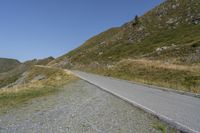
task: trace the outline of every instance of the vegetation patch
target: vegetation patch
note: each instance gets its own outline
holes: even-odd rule
[[[153,128],[154,128],[162,133],[167,133],[167,127],[162,123],[157,123],[159,122],[153,124]]]
[[[8,110],[10,108],[18,106],[22,103],[23,103],[30,99],[50,94],[60,90],[64,85],[71,81],[75,80],[75,77],[65,72],[64,70],[56,68],[49,68],[34,66],[36,67],[32,67],[28,72],[28,74],[25,79],[24,84],[17,85],[13,86],[10,88],[4,88],[0,90],[0,112],[4,112]],[[36,78],[34,77],[38,77],[38,75],[44,75],[45,78]]]
[[[199,78],[200,74],[199,66],[200,62],[200,24],[199,17],[200,7],[200,2],[196,0],[191,1],[185,0],[177,1],[179,0],[167,0],[160,5],[156,7],[142,16],[137,16],[131,21],[126,23],[120,27],[110,29],[98,35],[93,37],[76,49],[51,62],[49,65],[66,68],[84,70],[115,77],[144,83],[191,92],[200,93],[200,82]]]
[[[114,77],[137,82],[153,85],[170,88],[174,89],[179,90],[196,93],[200,93],[200,66],[198,65],[190,65],[192,66],[182,65],[170,64],[164,63],[160,61],[156,61],[152,60],[153,61],[143,59],[139,60],[134,60],[126,59],[128,60],[123,60],[118,63],[112,67],[110,68],[109,68],[105,66],[103,67],[89,68],[84,69],[87,71]]]

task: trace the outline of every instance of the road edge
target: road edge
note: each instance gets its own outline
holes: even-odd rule
[[[133,81],[132,81],[121,79],[116,78],[112,77],[108,77],[103,75],[99,75],[102,76],[112,79],[116,80],[120,80],[133,84],[140,85],[151,88],[158,89],[164,91],[166,91],[176,93],[181,95],[192,96],[190,97],[200,98],[200,94],[196,93],[189,92],[178,90],[168,88],[156,86],[154,85],[141,83]],[[93,74],[92,72],[91,74]]]
[[[168,124],[172,127],[177,129],[181,131],[181,133],[200,133],[200,132],[194,130],[178,122],[174,121],[174,120],[160,114],[140,104],[136,102],[130,100],[124,97],[119,94],[114,93],[110,91],[108,91],[108,89],[95,84],[82,77],[78,75],[73,72],[72,73],[76,76],[77,76],[83,80],[91,84],[96,86],[102,90],[109,93],[110,94],[111,94],[118,97],[119,98],[129,103],[138,108],[143,110],[148,113],[156,117],[160,120],[167,123]],[[133,82],[127,81],[129,82],[133,84]],[[114,77],[113,79],[115,79]],[[119,80],[118,78],[117,80]]]

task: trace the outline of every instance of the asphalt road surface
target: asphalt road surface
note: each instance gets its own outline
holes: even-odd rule
[[[157,116],[161,119],[169,123],[179,129],[185,132],[198,133],[200,133],[200,99],[194,97],[183,95],[176,93],[168,91],[165,91],[141,85],[131,83],[127,81],[96,75],[78,71],[73,71],[74,74],[84,80],[89,82],[90,83],[99,87],[104,90],[113,94],[133,104],[133,105],[143,109],[148,112],[153,114]]]

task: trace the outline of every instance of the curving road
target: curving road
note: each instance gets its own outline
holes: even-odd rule
[[[200,99],[194,97],[183,95],[168,91],[165,91],[141,85],[133,84],[129,82],[122,80],[120,80],[103,76],[96,75],[78,71],[73,71],[74,74],[84,80],[90,83],[99,87],[104,90],[113,94],[133,104],[133,105],[141,108],[148,112],[153,114],[157,116],[161,119],[165,121],[179,129],[185,132],[198,133],[200,133]]]

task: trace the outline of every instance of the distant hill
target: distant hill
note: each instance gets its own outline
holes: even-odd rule
[[[18,80],[22,75],[24,73],[27,71],[28,71],[35,65],[46,65],[50,62],[54,60],[54,58],[53,57],[50,57],[46,58],[38,60],[36,59],[24,62],[25,63],[20,63],[19,61],[12,59],[0,59],[0,70],[1,68],[0,77],[0,88],[8,85]]]
[[[46,65],[50,62],[54,60],[54,58],[52,57],[49,57],[47,58],[42,59],[36,61],[38,62],[35,64],[40,65]]]
[[[153,9],[142,16],[135,16],[132,21],[126,23],[120,27],[112,28],[95,36],[76,49],[64,55],[49,63],[49,65],[67,68],[76,69],[99,73],[140,82],[173,88],[182,88],[187,91],[200,92],[200,75],[199,71],[200,55],[200,0],[166,0],[166,1]],[[193,73],[189,70],[191,65],[196,65],[197,69]],[[171,65],[171,66],[163,65],[165,64]],[[185,67],[188,68],[186,71]],[[177,70],[172,70],[172,68]],[[163,67],[167,66],[167,68]]]
[[[0,58],[0,73],[5,72],[6,72],[13,69],[17,67],[21,64],[18,60],[5,58]]]

